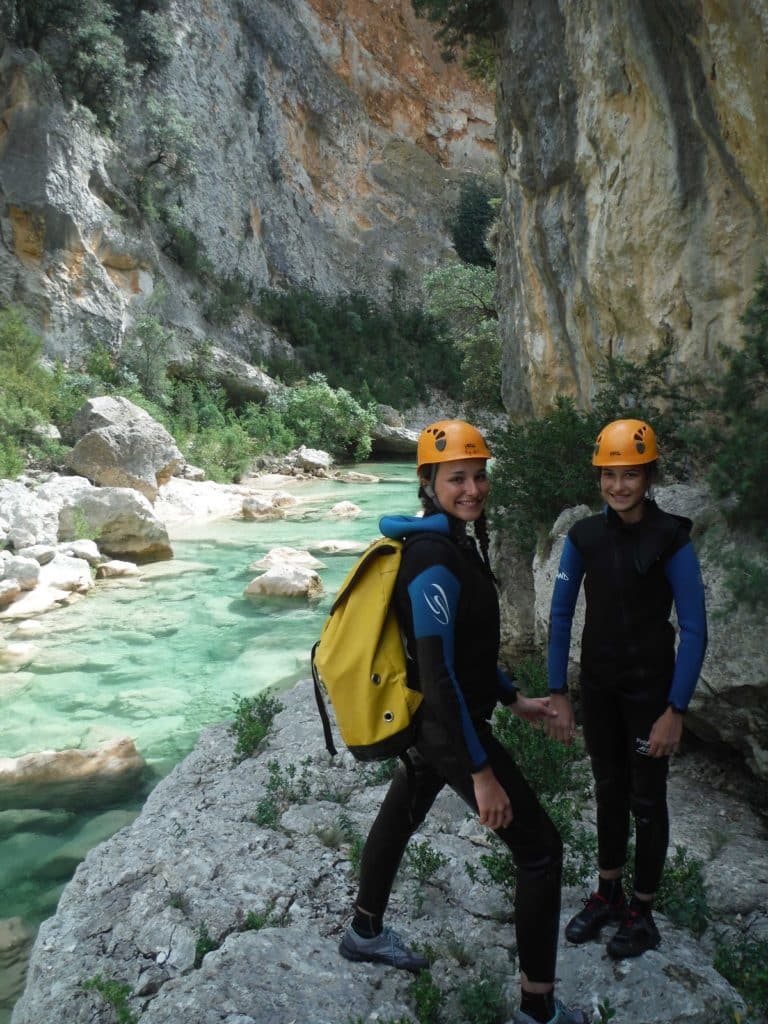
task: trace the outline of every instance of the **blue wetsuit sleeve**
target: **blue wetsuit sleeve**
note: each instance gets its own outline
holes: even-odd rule
[[[680,636],[669,700],[672,705],[682,711],[686,710],[698,680],[706,650],[708,638],[704,588],[699,563],[692,544],[689,542],[675,553],[665,565],[665,574],[672,588],[675,607],[680,630]]]
[[[411,606],[419,675],[425,702],[442,723],[457,751],[466,751],[465,762],[471,772],[479,771],[488,761],[487,754],[480,741],[470,715],[455,669],[455,635],[454,628],[461,584],[445,565],[436,564],[426,569],[411,581],[407,588]]]
[[[507,705],[515,703],[517,699],[518,692],[518,688],[511,677],[498,666],[496,672],[499,689],[499,699],[503,705]]]
[[[549,688],[557,691],[566,685],[571,636],[572,622],[584,572],[583,558],[571,539],[567,537],[564,545],[554,586],[550,610],[547,665]]]

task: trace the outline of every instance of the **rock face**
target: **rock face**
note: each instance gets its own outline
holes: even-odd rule
[[[701,677],[686,717],[686,727],[706,742],[725,744],[739,752],[756,775],[763,779],[768,778],[768,720],[766,692],[768,684],[765,667],[765,652],[768,648],[768,624],[765,619],[742,609],[730,610],[731,598],[725,582],[724,553],[737,548],[743,551],[747,539],[727,533],[711,499],[705,491],[682,485],[657,488],[657,501],[664,510],[689,517],[695,523],[692,535],[701,564],[706,593],[709,642]],[[585,505],[565,510],[554,524],[546,550],[538,554],[534,563],[535,613],[535,639],[540,644],[546,643],[550,600],[565,536],[573,522],[591,513]],[[583,590],[574,619],[572,635],[572,658],[577,664],[583,623]]]
[[[333,293],[356,288],[387,294],[389,269],[398,266],[416,274],[452,250],[446,219],[464,174],[496,172],[493,99],[458,67],[443,64],[429,24],[415,19],[409,1],[340,3],[336,0],[241,0],[234,9],[229,0],[170,2],[169,11],[176,47],[170,64],[144,82],[139,109],[150,96],[182,112],[189,137],[194,141],[196,174],[173,190],[182,227],[196,235],[200,250],[221,278],[238,272],[253,288],[294,283]],[[168,287],[155,312],[175,327],[182,347],[203,338],[234,356],[249,359],[276,346],[275,338],[260,322],[243,318],[224,331],[203,320],[202,310],[210,296],[195,295],[195,282],[163,253],[169,238],[160,224],[137,215],[135,182],[157,155],[134,123],[110,140],[95,134],[87,119],[65,110],[24,55],[7,49],[0,63],[0,227],[0,302],[15,300],[34,312],[49,354],[68,358],[90,333],[115,350],[136,311],[163,281]],[[270,384],[257,372],[217,357],[215,369],[221,379],[233,373],[243,394],[264,394]],[[181,352],[173,360],[179,367],[189,360]]]
[[[410,975],[381,966],[347,963],[336,951],[358,885],[349,861],[354,838],[365,834],[385,790],[371,769],[355,765],[347,753],[330,762],[324,748],[309,681],[280,697],[286,706],[256,757],[233,764],[233,740],[223,725],[204,731],[196,750],[151,793],[138,820],[90,853],[62,894],[56,915],[43,924],[33,950],[26,990],[14,1009],[11,1024],[92,1021],[100,1000],[81,985],[96,974],[128,986],[130,1008],[146,1024],[227,1021],[240,1024],[340,1024],[344,1021],[410,1019],[415,1015]],[[461,988],[487,972],[502,988],[511,1021],[518,981],[511,907],[499,889],[467,873],[489,849],[486,834],[456,796],[444,790],[415,839],[445,859],[427,882],[419,882],[406,857],[392,896],[388,920],[411,941],[433,949],[432,980],[445,995],[444,1020],[465,1020],[458,1003]],[[709,948],[659,916],[663,947],[634,961],[610,962],[601,943],[559,947],[558,978],[560,995],[590,1012],[607,996],[621,1021],[633,1021],[641,1004],[643,1022],[709,1024],[744,1004],[712,966]],[[748,843],[741,832],[759,828],[734,801],[723,805],[724,821],[735,823],[715,853],[707,855],[706,878],[727,899],[738,891],[738,912],[764,920],[766,847]],[[698,789],[672,770],[673,839],[699,849],[711,834],[712,790],[704,804],[694,798]],[[563,920],[580,906],[580,890],[564,890]],[[293,780],[294,796],[282,799],[274,780]],[[205,932],[215,948],[202,955],[199,938]],[[737,912],[734,903],[718,908],[724,920]]]
[[[667,340],[675,345],[675,362],[713,373],[719,343],[736,344],[743,333],[738,321],[752,295],[758,262],[765,257],[768,193],[765,154],[768,143],[768,90],[764,73],[768,56],[768,11],[763,0],[745,0],[736,11],[708,0],[643,0],[639,3],[563,3],[547,0],[537,4],[513,4],[502,41],[497,105],[499,150],[505,187],[498,266],[505,405],[516,416],[549,407],[558,391],[572,395],[587,406],[600,360],[612,354],[636,359]]]

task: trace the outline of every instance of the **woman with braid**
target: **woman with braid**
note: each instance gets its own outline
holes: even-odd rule
[[[657,947],[661,940],[650,909],[662,875],[669,838],[669,822],[666,793],[669,756],[679,748],[684,715],[698,679],[707,643],[704,591],[698,560],[690,540],[691,521],[661,510],[648,494],[656,476],[658,452],[654,430],[642,420],[622,419],[607,424],[596,440],[592,459],[605,509],[574,524],[566,538],[552,596],[548,661],[551,702],[558,714],[545,725],[550,735],[567,743],[573,735],[573,714],[567,692],[567,675],[572,621],[582,580],[586,599],[585,621],[581,642],[580,688],[584,735],[595,781],[598,839],[598,887],[564,929],[567,940],[577,944],[599,938],[602,927],[612,922],[619,926],[606,945],[611,958],[635,957]],[[631,899],[626,902],[622,880],[632,817],[634,821],[636,851]],[[675,650],[675,631],[669,619],[674,603],[681,639]]]
[[[511,851],[517,868],[515,919],[521,980],[521,1005],[514,1017],[515,1024],[585,1024],[587,1017],[554,998],[554,986],[560,906],[562,847],[561,838],[507,750],[493,736],[489,721],[496,703],[502,702],[523,720],[537,723],[552,715],[549,698],[526,698],[497,665],[499,646],[499,609],[495,582],[489,563],[485,507],[490,487],[485,464],[491,453],[478,429],[460,420],[442,420],[424,429],[418,441],[417,466],[423,517],[387,516],[379,523],[383,535],[405,541],[394,600],[408,655],[409,684],[423,692],[417,741],[409,751],[411,769],[399,768],[368,835],[361,861],[360,883],[353,919],[340,944],[340,953],[349,960],[384,963],[416,973],[429,964],[383,923],[392,885],[408,840],[424,819],[441,789],[447,784],[477,813],[481,824],[493,830]]]

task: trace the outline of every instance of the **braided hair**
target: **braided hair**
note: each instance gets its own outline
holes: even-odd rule
[[[476,550],[473,538],[467,534],[466,523],[442,511],[420,483],[418,495],[425,517],[441,513],[445,514],[448,521],[451,537],[459,547],[468,550]],[[474,535],[479,545],[482,560],[490,576],[497,582],[491,567],[489,550],[490,540],[486,514],[484,510],[478,519],[474,521]]]

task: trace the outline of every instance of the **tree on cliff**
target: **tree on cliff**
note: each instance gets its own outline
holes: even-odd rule
[[[434,36],[443,46],[442,55],[446,61],[456,60],[458,50],[463,52],[463,62],[470,72],[484,78],[493,77],[493,41],[505,23],[505,12],[502,0],[411,0],[415,14],[439,25]]]

